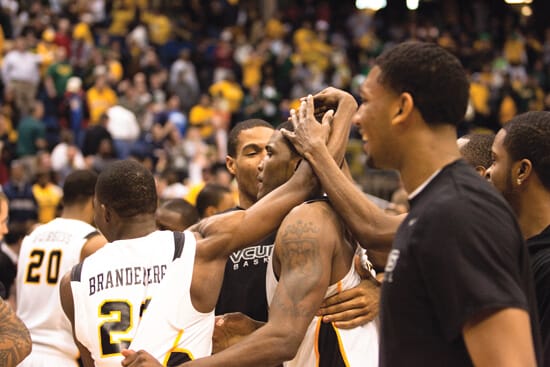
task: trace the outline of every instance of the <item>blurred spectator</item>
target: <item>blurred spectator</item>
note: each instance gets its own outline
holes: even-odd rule
[[[24,37],[20,36],[15,39],[14,49],[8,52],[3,60],[2,69],[2,78],[7,91],[9,95],[13,95],[15,105],[22,116],[27,116],[30,112],[35,99],[40,78],[39,65],[41,61],[41,57],[33,53],[28,49],[27,42]]]
[[[9,213],[10,223],[15,222],[27,224],[28,228],[38,220],[38,211],[37,203],[32,190],[32,186],[26,173],[24,165],[19,160],[14,160],[11,162],[10,173],[10,178],[7,183],[3,185],[3,190],[9,200]]]
[[[211,105],[211,97],[207,94],[202,94],[200,98],[199,103],[191,108],[189,115],[189,122],[190,126],[196,127],[200,129],[200,134],[203,140],[207,140],[212,137],[214,131],[212,118],[214,113],[213,109]]]
[[[87,120],[89,116],[89,112],[87,107],[86,96],[82,88],[82,80],[78,77],[74,76],[69,78],[66,84],[66,89],[63,95],[60,107],[60,112],[59,116],[61,120],[61,125],[71,130],[77,143],[81,143],[83,138],[84,130],[87,124]]]
[[[86,92],[86,99],[89,110],[90,118],[90,124],[93,125],[98,123],[101,115],[107,111],[110,108],[116,105],[118,100],[116,93],[107,85],[107,77],[105,67],[96,69],[94,85]]]
[[[98,151],[101,140],[107,139],[112,141],[112,137],[110,133],[107,129],[109,118],[107,114],[102,114],[99,123],[93,126],[89,126],[86,130],[84,135],[84,139],[82,145],[82,152],[85,157],[95,155]]]
[[[32,187],[32,191],[37,203],[38,209],[38,222],[43,224],[53,220],[56,216],[56,211],[61,201],[63,193],[61,188],[52,182],[52,173],[48,170],[39,170],[36,175],[37,181]]]
[[[65,179],[73,170],[80,169],[85,169],[86,167],[85,161],[80,150],[74,141],[74,136],[70,130],[64,129],[61,133],[60,143],[55,146],[51,154],[51,162],[52,168],[57,175],[59,184],[62,185]]]
[[[115,150],[119,159],[125,159],[129,156],[132,147],[139,137],[140,131],[135,115],[129,110],[119,105],[111,107],[106,111],[108,117],[107,124],[107,129],[112,137]]]
[[[32,107],[32,114],[22,119],[18,126],[18,138],[16,148],[16,153],[17,157],[23,159],[27,165],[30,173],[34,174],[35,164],[31,161],[34,161],[35,156],[38,151],[47,147],[45,126],[42,120],[44,113],[44,108],[43,103],[39,101],[35,101]]]

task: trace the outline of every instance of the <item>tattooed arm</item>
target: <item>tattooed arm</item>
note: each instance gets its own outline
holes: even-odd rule
[[[0,366],[14,367],[26,357],[31,351],[31,340],[29,332],[23,323],[15,314],[15,313],[7,303],[0,299]]]
[[[327,204],[315,203],[301,205],[293,210],[285,219],[279,229],[275,245],[274,254],[280,277],[270,309],[268,322],[263,326],[238,343],[219,353],[210,357],[186,363],[185,367],[210,366],[240,367],[253,366],[273,366],[294,358],[310,323],[319,308],[331,279],[332,259],[340,231],[334,225],[334,214],[325,209]]]

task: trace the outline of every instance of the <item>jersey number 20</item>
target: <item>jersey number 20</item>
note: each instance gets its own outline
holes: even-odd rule
[[[34,249],[30,255],[31,260],[29,263],[26,274],[26,283],[39,283],[44,274],[47,283],[53,285],[57,284],[60,268],[62,253],[60,249],[54,250],[46,254],[46,251],[42,249]],[[47,257],[47,261],[45,274],[41,270],[45,257]]]

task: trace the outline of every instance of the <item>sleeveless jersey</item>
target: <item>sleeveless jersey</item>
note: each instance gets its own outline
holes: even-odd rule
[[[146,350],[165,366],[176,366],[192,359],[209,356],[212,348],[212,337],[214,326],[214,311],[207,313],[202,313],[196,310],[192,304],[190,290],[194,267],[196,243],[193,233],[185,230],[185,245],[181,258],[175,260],[168,268],[165,276],[143,316],[136,335],[129,348],[137,351],[141,349]]]
[[[309,325],[303,340],[294,359],[283,363],[284,367],[378,367],[378,327],[374,321],[350,330],[336,328],[332,323],[323,323],[322,318],[315,316]],[[358,285],[361,280],[352,262],[350,269],[343,279],[334,284],[329,286],[325,294],[325,299],[344,290],[350,289]],[[271,257],[268,266],[266,277],[266,288],[269,305],[272,301],[278,281],[273,270],[273,257]]]
[[[183,235],[177,232],[165,231],[155,231],[144,237],[117,241],[109,243],[73,268],[71,276],[71,288],[73,293],[75,333],[77,340],[89,350],[97,367],[110,366],[119,367],[123,358],[119,351],[129,346],[138,328],[143,313],[164,276],[170,263],[180,256],[183,248]]]
[[[30,367],[54,365],[48,357],[55,357],[55,366],[77,366],[78,350],[73,339],[71,326],[61,307],[58,282],[74,265],[79,263],[82,248],[90,234],[97,233],[96,229],[83,221],[63,218],[56,218],[48,223],[38,227],[30,234],[23,239],[18,262],[18,271],[16,279],[17,295],[17,314],[23,321],[29,330],[31,335],[33,344],[31,354],[24,360],[20,366]]]

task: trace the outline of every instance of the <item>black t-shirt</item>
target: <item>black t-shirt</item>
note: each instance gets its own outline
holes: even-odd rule
[[[276,232],[273,233],[257,243],[235,252],[231,255],[226,264],[223,283],[215,311],[216,315],[219,315],[231,312],[241,312],[256,320],[266,322],[268,318],[268,310],[266,294],[266,274],[268,261],[272,253]],[[242,210],[240,207],[235,210]]]
[[[472,364],[462,336],[462,330],[467,321],[484,311],[509,307],[525,309],[529,312],[537,356],[540,362],[540,336],[538,331],[536,306],[532,276],[527,251],[513,213],[502,197],[470,167],[464,161],[460,160],[445,167],[411,202],[411,210],[398,230],[387,264],[380,305],[381,317],[380,366],[468,366]]]
[[[531,261],[532,270],[534,277],[537,302],[543,348],[544,359],[544,366],[550,366],[550,225],[545,230],[535,236],[530,238],[526,241]]]

